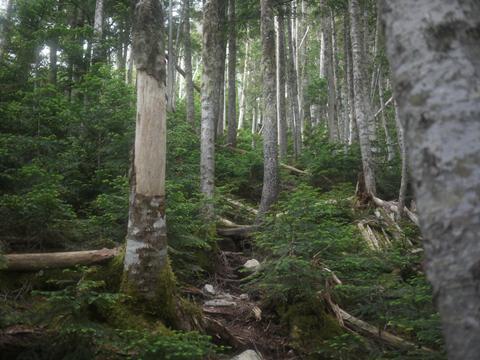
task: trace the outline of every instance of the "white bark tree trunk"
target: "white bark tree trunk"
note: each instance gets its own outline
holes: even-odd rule
[[[243,128],[245,119],[246,109],[246,95],[248,76],[249,72],[248,68],[249,54],[249,49],[250,45],[248,39],[245,42],[245,55],[243,69],[241,86],[240,90],[239,113],[238,128],[239,130]],[[248,27],[247,29],[247,39],[248,37]]]
[[[169,0],[168,30],[168,52],[167,75],[167,107],[168,111],[175,111],[175,74],[176,54],[174,53],[173,30],[173,0]]]
[[[375,195],[376,189],[375,175],[370,137],[369,124],[372,120],[373,115],[371,110],[365,83],[363,60],[363,53],[361,25],[361,16],[359,2],[358,0],[350,0],[349,3],[351,42],[353,69],[353,82],[355,101],[355,109],[356,121],[362,158],[363,174],[366,190],[370,195]]]
[[[275,36],[273,6],[273,0],[261,0],[261,32],[262,54],[262,67],[264,114],[263,134],[264,164],[264,171],[262,195],[257,220],[260,221],[269,208],[277,199],[279,183],[278,172],[277,130],[276,107],[276,68],[275,45]]]
[[[480,250],[479,242],[480,222],[480,3],[476,0],[434,0],[426,1],[406,0],[402,1],[388,0],[384,2],[383,18],[386,24],[387,53],[390,61],[401,120],[405,130],[405,140],[416,196],[421,229],[424,237],[427,275],[432,284],[442,321],[449,359],[468,360],[478,359],[480,355]]]
[[[170,303],[174,299],[165,299],[166,294],[159,294],[166,284],[166,275],[170,273],[167,251],[166,220],[165,215],[165,178],[166,146],[166,109],[164,40],[163,35],[163,13],[160,3],[155,0],[136,0],[133,30],[133,49],[137,71],[137,110],[131,199],[130,200],[129,217],[124,264],[124,290],[133,295],[138,299],[143,299],[152,308]]]

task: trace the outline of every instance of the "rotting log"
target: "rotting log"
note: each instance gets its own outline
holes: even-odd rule
[[[94,250],[67,252],[45,253],[8,254],[3,256],[6,263],[6,267],[0,270],[5,271],[35,271],[47,269],[63,268],[67,268],[79,265],[91,265],[100,264],[112,259],[119,254],[121,248],[107,249],[105,248],[100,250]]]
[[[218,217],[218,221],[222,226],[235,228],[236,227],[241,227],[242,225],[237,224],[233,222],[228,219],[222,217]]]

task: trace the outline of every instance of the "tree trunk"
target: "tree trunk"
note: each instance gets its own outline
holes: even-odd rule
[[[350,145],[354,142],[358,141],[358,129],[356,124],[355,103],[355,96],[353,82],[354,84],[353,67],[353,62],[351,42],[350,31],[350,27],[349,14],[345,13],[344,19],[345,23],[345,55],[348,65],[346,72],[348,93],[349,111],[349,137],[348,144]]]
[[[237,51],[236,44],[236,25],[235,4],[235,0],[229,0],[229,11],[228,15],[229,21],[229,34],[228,45],[229,49],[228,54],[228,106],[227,121],[228,127],[227,142],[231,147],[236,147],[237,133],[236,91],[236,62],[237,60],[236,55]]]
[[[322,1],[322,16],[321,21],[323,32],[325,36],[324,44],[325,48],[325,60],[326,78],[328,85],[328,127],[329,139],[332,143],[338,141],[338,125],[336,120],[335,105],[336,93],[335,89],[334,68],[334,57],[332,45],[332,32],[329,7],[325,5],[325,0]]]
[[[165,79],[166,81],[163,26],[163,12],[160,2],[153,0],[136,0],[133,30],[133,52],[137,69],[137,108],[132,185],[129,213],[129,220],[125,256],[123,289],[151,311],[164,314],[165,320],[173,318],[173,291],[174,283],[168,259],[165,210],[166,119]]]
[[[9,45],[9,41],[11,25],[11,18],[13,14],[13,6],[14,0],[7,0],[6,12],[5,16],[4,21],[0,22],[0,62],[3,58],[4,54],[7,49]]]
[[[480,226],[480,85],[480,3],[476,0],[432,0],[427,2],[412,0],[397,1],[387,0],[382,14],[386,24],[387,53],[391,65],[400,118],[405,128],[405,142],[415,189],[422,233],[424,237],[427,275],[432,284],[443,325],[449,359],[468,360],[478,359],[480,355],[480,250],[479,242]]]
[[[363,174],[366,190],[370,195],[375,195],[376,188],[374,168],[370,138],[369,123],[373,116],[370,108],[370,104],[365,86],[363,59],[362,55],[363,51],[362,47],[361,18],[360,8],[358,0],[349,0],[349,6],[351,33],[351,42],[353,69],[353,82],[355,101],[355,112],[362,158]]]
[[[54,38],[49,41],[49,80],[50,84],[55,85],[57,84],[57,58],[58,42],[57,38]]]
[[[293,110],[293,120],[294,124],[293,128],[294,146],[294,152],[296,158],[301,154],[302,143],[301,134],[301,123],[300,119],[298,97],[297,78],[297,74],[295,70],[295,47],[294,49],[292,30],[291,22],[289,19],[287,26],[288,55],[287,60],[287,73],[288,77],[287,78],[289,91],[289,95]],[[287,5],[287,12],[290,17],[292,13],[290,5]]]
[[[276,70],[277,78],[277,102],[278,110],[277,108],[278,118],[278,141],[280,158],[284,160],[287,156],[287,148],[288,144],[287,133],[286,104],[285,94],[286,92],[286,85],[285,68],[286,70],[285,35],[284,10],[282,7],[279,12],[278,19],[277,46],[277,72]]]
[[[174,22],[173,13],[173,0],[169,0],[168,30],[168,52],[167,75],[167,111],[171,112],[175,111],[175,73],[176,55],[174,51],[173,30],[173,20]]]
[[[379,98],[381,109],[380,107],[381,115],[381,120],[385,135],[386,142],[387,148],[387,162],[389,163],[393,160],[395,155],[395,151],[392,138],[391,138],[389,130],[385,113],[385,107],[383,87],[382,73],[382,69],[379,67],[378,82]]]
[[[273,11],[273,0],[261,0],[261,32],[262,54],[262,73],[264,112],[263,137],[264,161],[264,171],[262,195],[257,221],[261,221],[262,218],[276,200],[278,193],[279,182],[278,173],[277,131],[276,106],[276,75],[275,40],[274,18]]]
[[[104,0],[96,0],[95,12],[94,17],[94,30],[93,51],[93,55],[92,60],[94,64],[103,60],[104,60],[104,52],[102,48],[103,29],[104,5]]]
[[[201,178],[201,191],[206,203],[204,207],[204,218],[209,221],[214,221],[214,214],[213,199],[214,195],[215,149],[215,135],[216,123],[220,116],[219,85],[222,79],[224,57],[223,52],[223,19],[225,11],[225,3],[221,0],[206,0],[203,11],[203,31],[202,56],[204,67],[202,76],[201,109],[202,113],[201,130],[201,160],[200,164]]]
[[[249,69],[248,71],[249,49],[250,45],[248,39],[248,27],[247,30],[247,39],[245,42],[245,54],[243,70],[240,92],[239,116],[238,127],[239,130],[243,128],[246,111],[246,94],[248,77]]]
[[[184,0],[184,32],[185,30],[184,41],[185,55],[184,59],[185,67],[186,93],[186,105],[187,121],[193,128],[195,124],[195,115],[194,92],[194,88],[192,68],[192,50],[191,45],[190,22],[190,0]]]
[[[395,100],[394,104],[395,108],[395,118],[397,130],[398,143],[400,148],[401,158],[401,181],[399,193],[398,204],[399,202],[398,211],[398,215],[400,219],[403,218],[404,214],[406,199],[406,195],[408,180],[407,156],[405,143],[404,138],[404,129],[402,124],[400,120],[397,102]]]

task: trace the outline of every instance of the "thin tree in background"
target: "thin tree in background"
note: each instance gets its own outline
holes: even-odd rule
[[[480,222],[480,48],[480,3],[476,0],[432,0],[428,1],[404,0],[385,0],[383,13],[388,57],[390,61],[401,122],[405,130],[405,142],[415,189],[421,230],[424,238],[427,276],[432,284],[438,308],[441,316],[449,360],[472,360],[480,358],[480,248],[479,244]]]
[[[276,70],[277,78],[277,97],[278,129],[278,141],[280,158],[285,159],[287,156],[287,146],[288,148],[287,136],[286,102],[285,96],[286,92],[286,63],[285,40],[285,31],[284,8],[280,6],[279,10],[277,32],[277,72]]]
[[[94,29],[93,52],[93,56],[92,58],[93,62],[97,62],[101,61],[104,57],[104,52],[102,48],[103,29],[104,13],[104,0],[96,0],[95,12],[94,17]]]
[[[231,147],[236,147],[237,135],[237,129],[236,92],[236,60],[237,62],[236,29],[235,0],[229,0],[228,21],[229,25],[228,44],[228,106],[227,121],[228,127],[227,142]]]
[[[184,20],[184,57],[185,69],[186,91],[186,105],[187,121],[193,127],[195,123],[195,115],[194,92],[194,88],[192,66],[191,30],[190,29],[190,0],[184,0],[183,2],[185,19]]]

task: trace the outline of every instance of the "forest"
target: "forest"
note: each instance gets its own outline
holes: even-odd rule
[[[469,0],[0,0],[0,360],[168,359],[172,360],[429,359],[480,360],[480,1]]]

